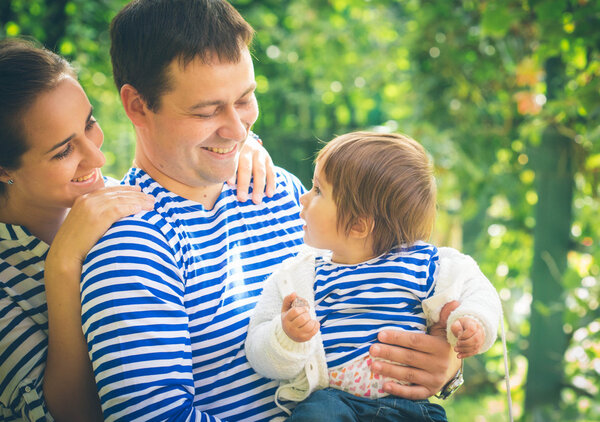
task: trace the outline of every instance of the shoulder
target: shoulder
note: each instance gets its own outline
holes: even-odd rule
[[[384,257],[390,260],[411,262],[415,264],[422,264],[427,265],[431,262],[437,262],[439,258],[439,252],[437,247],[431,244],[420,241],[410,245],[401,245],[394,248]]]
[[[116,179],[113,178],[109,176],[103,176],[104,183],[106,187],[117,186],[121,183]]]
[[[177,242],[177,235],[165,219],[155,211],[145,211],[134,215],[126,217],[114,223],[100,239],[87,255],[85,263],[101,262],[109,258],[115,260],[125,260],[131,257],[149,255],[154,256],[158,260],[161,256],[163,260],[172,261],[174,254],[173,242]]]
[[[447,273],[451,273],[459,271],[463,271],[468,269],[472,270],[479,269],[478,265],[474,259],[470,256],[462,253],[455,249],[450,247],[439,247],[439,257],[440,269]]]
[[[298,249],[297,255],[287,259],[281,264],[281,268],[285,271],[293,271],[302,268],[309,268],[314,269],[315,261],[317,258],[322,257],[325,252],[311,247],[307,245],[303,244]]]
[[[280,167],[275,166],[276,183],[277,187],[294,193],[295,194],[303,194],[306,190],[302,183],[296,176],[284,169]]]
[[[170,238],[174,235],[170,233],[172,230],[172,226],[165,216],[155,210],[143,211],[139,213],[125,217],[114,223],[103,236],[100,240],[118,237],[137,238],[144,238],[148,236],[157,236]]]

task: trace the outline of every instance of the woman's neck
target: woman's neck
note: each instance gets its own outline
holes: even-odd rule
[[[69,208],[46,208],[30,206],[22,206],[8,200],[2,203],[0,210],[0,221],[8,224],[19,225],[24,227],[34,236],[50,245],[68,213]]]

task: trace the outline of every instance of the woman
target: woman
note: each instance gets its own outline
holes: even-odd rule
[[[106,187],[100,169],[106,160],[100,150],[104,136],[92,113],[92,108],[70,64],[56,54],[22,40],[0,40],[0,200],[0,419],[7,420],[103,420],[81,326],[79,284],[82,263],[88,251],[113,222],[122,217],[153,207],[153,199],[141,193],[137,187],[118,186]],[[270,157],[258,143],[247,143],[239,163],[238,198],[245,199],[251,173],[256,182],[252,200],[259,201],[266,185],[267,196],[273,191],[274,181]]]

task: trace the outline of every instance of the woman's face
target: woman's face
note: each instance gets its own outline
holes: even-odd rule
[[[21,160],[21,165],[18,169],[9,172],[14,182],[9,189],[11,201],[17,201],[26,206],[70,208],[77,197],[96,190],[104,185],[100,170],[106,159],[100,150],[103,140],[103,133],[93,117],[91,104],[79,83],[70,76],[64,75],[55,88],[40,95],[23,117],[25,128],[25,138],[29,148]]]

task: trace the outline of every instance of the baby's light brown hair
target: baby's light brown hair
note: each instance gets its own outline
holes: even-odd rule
[[[372,234],[373,252],[376,256],[387,252],[395,246],[403,244],[409,245],[419,240],[427,240],[432,232],[436,210],[436,186],[432,167],[425,150],[419,143],[407,136],[399,134],[387,134],[371,132],[353,132],[335,138],[323,147],[316,159],[328,183],[332,185],[333,199],[337,207],[337,228],[348,234],[360,217],[370,219],[374,222]]]

